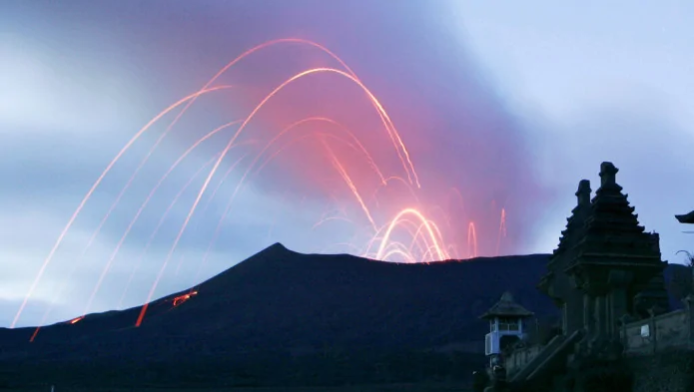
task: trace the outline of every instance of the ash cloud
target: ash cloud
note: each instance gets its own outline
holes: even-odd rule
[[[469,220],[476,223],[481,254],[515,253],[532,233],[531,220],[546,194],[535,177],[524,125],[514,119],[465,48],[461,27],[451,11],[456,2],[433,1],[309,0],[285,1],[241,0],[213,2],[96,2],[89,1],[16,3],[4,6],[6,42],[21,42],[7,52],[27,54],[32,47],[41,53],[40,60],[67,86],[55,100],[27,111],[28,127],[42,128],[36,134],[58,132],[50,127],[54,112],[79,114],[60,117],[59,129],[71,129],[72,139],[56,143],[52,153],[30,161],[32,177],[15,171],[13,185],[2,197],[20,199],[46,185],[62,200],[48,205],[57,222],[66,220],[87,189],[126,139],[163,108],[200,88],[224,64],[245,50],[271,39],[294,37],[318,41],[340,56],[378,97],[400,131],[421,180],[420,200],[425,207],[440,206],[437,219],[449,222],[451,241],[465,245]],[[250,196],[239,197],[241,212],[233,216],[215,252],[233,252],[234,258],[219,270],[279,239],[298,251],[321,251],[333,242],[348,241],[352,235],[342,226],[329,226],[296,234],[296,221],[308,213],[319,217],[335,188],[338,202],[350,205],[350,214],[362,214],[348,191],[313,142],[283,152],[262,174],[252,180]],[[156,169],[142,174],[132,191],[139,196],[124,200],[122,210],[134,213],[151,186],[163,173],[164,161],[175,161],[174,151],[181,151],[204,132],[247,113],[257,99],[288,77],[308,67],[337,66],[333,59],[314,49],[291,45],[274,47],[251,57],[220,81],[243,84],[247,89],[240,95],[201,99],[176,129],[175,141],[159,153]],[[316,75],[292,86],[267,105],[249,130],[267,138],[281,127],[307,116],[330,115],[351,128],[386,172],[401,176],[405,174],[375,111],[355,84],[334,75]],[[196,229],[181,241],[182,250],[201,254],[208,246],[207,236],[215,226],[234,186],[223,187],[207,215],[194,218]],[[195,168],[190,167],[152,202],[153,210],[142,217],[125,247],[137,254],[159,219],[156,215]],[[338,143],[334,149],[358,184],[371,193],[378,181],[362,157]],[[101,218],[96,209],[106,210],[117,189],[115,182],[127,182],[124,166],[110,176],[100,200],[81,221],[91,224],[78,230],[88,232]],[[151,248],[153,262],[147,263],[141,274],[155,274],[176,231],[168,222]],[[413,200],[403,188],[381,195],[382,223]],[[118,241],[128,220],[121,214],[103,232],[110,246]],[[507,210],[507,236],[500,250],[497,239],[501,206]],[[10,132],[7,137],[17,146],[29,145],[26,133]],[[59,181],[55,173],[62,158],[65,167],[78,166]],[[207,146],[194,158],[203,163],[215,149]],[[54,227],[40,236],[49,242],[60,231]],[[41,259],[28,264],[26,276],[30,280]],[[179,207],[171,214],[182,221],[188,208]],[[138,161],[131,156],[126,165],[134,169]],[[77,142],[83,137],[90,140],[90,148]],[[83,150],[86,162],[74,158]],[[270,197],[275,203],[259,203]],[[143,155],[147,148],[137,147]]]

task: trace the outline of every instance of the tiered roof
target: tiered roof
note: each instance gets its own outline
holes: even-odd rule
[[[564,267],[570,257],[569,251],[574,247],[576,243],[581,237],[583,231],[586,218],[591,209],[590,202],[591,189],[589,180],[581,180],[576,191],[577,203],[567,221],[567,226],[561,233],[558,246],[553,252],[550,258],[547,268],[547,272],[540,280],[538,287],[545,294],[549,295],[549,287],[553,278],[556,269]]]
[[[504,292],[499,301],[480,317],[482,319],[491,319],[497,317],[518,317],[523,318],[530,317],[534,314],[515,302],[511,292]]]
[[[676,219],[681,223],[686,224],[694,224],[694,211],[689,212],[689,213],[681,215],[675,215]]]
[[[611,162],[602,162],[600,171],[601,185],[592,201],[590,213],[586,219],[583,231],[583,237],[577,245],[577,252],[572,263],[575,264],[579,258],[582,265],[642,265],[646,264],[661,265],[659,249],[652,247],[652,240],[638,221],[638,217],[634,212],[634,207],[630,206],[626,195],[622,193],[622,187],[616,183],[616,174],[618,170]]]
[[[567,224],[566,229],[562,231],[558,246],[554,251],[550,260],[550,264],[554,262],[575,245],[576,241],[581,236],[586,218],[591,209],[590,201],[591,189],[589,180],[580,180],[578,188],[575,194],[577,197],[577,206],[572,210],[571,215],[567,220]]]

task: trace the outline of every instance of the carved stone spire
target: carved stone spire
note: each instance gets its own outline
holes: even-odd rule
[[[591,190],[590,185],[590,181],[584,179],[579,182],[578,189],[575,194],[577,197],[577,206],[585,206],[590,204]]]
[[[613,163],[609,162],[603,162],[600,167],[600,173],[599,173],[601,180],[601,187],[606,187],[616,185],[616,175],[619,169],[615,167]]]
[[[584,179],[579,182],[577,190],[575,194],[577,198],[577,205],[571,210],[571,215],[567,220],[566,228],[561,232],[559,243],[550,258],[547,268],[547,273],[539,280],[538,289],[554,299],[559,300],[561,296],[552,286],[564,284],[560,281],[556,282],[557,273],[563,274],[563,270],[571,259],[571,253],[570,251],[581,237],[586,217],[590,211],[591,207],[591,191],[590,182]]]
[[[663,267],[660,251],[654,243],[658,238],[644,232],[644,227],[639,224],[638,217],[628,200],[628,196],[622,192],[622,188],[616,181],[616,174],[619,170],[610,162],[603,162],[600,167],[601,186],[596,191],[590,206],[590,211],[585,221],[580,240],[576,247],[568,270],[576,271],[579,266],[594,268],[609,268],[639,271],[638,283],[643,284],[652,279]]]
[[[627,195],[622,192],[622,187],[616,183],[617,168],[611,162],[602,162],[600,169],[601,185],[592,201],[590,213],[586,221],[582,250],[589,252],[605,252],[613,254],[619,253],[650,257],[660,259],[660,252],[654,249],[648,236],[638,221],[638,215],[634,213],[634,207],[630,206]]]
[[[590,181],[584,179],[579,182],[578,188],[575,194],[577,198],[577,206],[572,210],[571,215],[567,220],[567,226],[561,233],[560,240],[556,250],[553,253],[555,256],[574,246],[576,240],[580,237],[580,233],[584,225],[585,219],[590,209],[591,199],[591,192]]]

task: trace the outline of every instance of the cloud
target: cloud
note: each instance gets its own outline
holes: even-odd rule
[[[617,103],[608,96],[557,126],[557,131],[544,139],[543,148],[548,163],[542,170],[544,178],[551,178],[558,196],[553,204],[549,205],[547,215],[555,217],[569,214],[575,202],[573,191],[582,177],[591,180],[593,191],[599,186],[599,166],[602,161],[612,161],[620,170],[617,177],[646,230],[660,232],[663,258],[672,262],[682,262],[675,255],[676,251],[686,246],[691,238],[681,232],[685,229],[674,219],[674,214],[688,212],[692,206],[686,202],[694,197],[694,186],[687,180],[694,175],[694,164],[689,157],[694,145],[694,136],[681,126],[663,104],[664,97],[637,88],[623,94],[640,99],[620,99]],[[540,240],[545,248],[558,240],[558,234],[565,222],[559,219],[552,219],[543,230],[548,236]]]

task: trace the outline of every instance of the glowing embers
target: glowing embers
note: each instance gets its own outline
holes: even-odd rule
[[[82,316],[75,318],[67,322],[70,324],[74,324],[73,325],[77,323],[83,319],[84,319],[85,316]]]
[[[178,296],[173,299],[173,306],[175,307],[180,305],[185,302],[193,296],[197,295],[199,293],[196,291],[191,291],[190,293]]]

